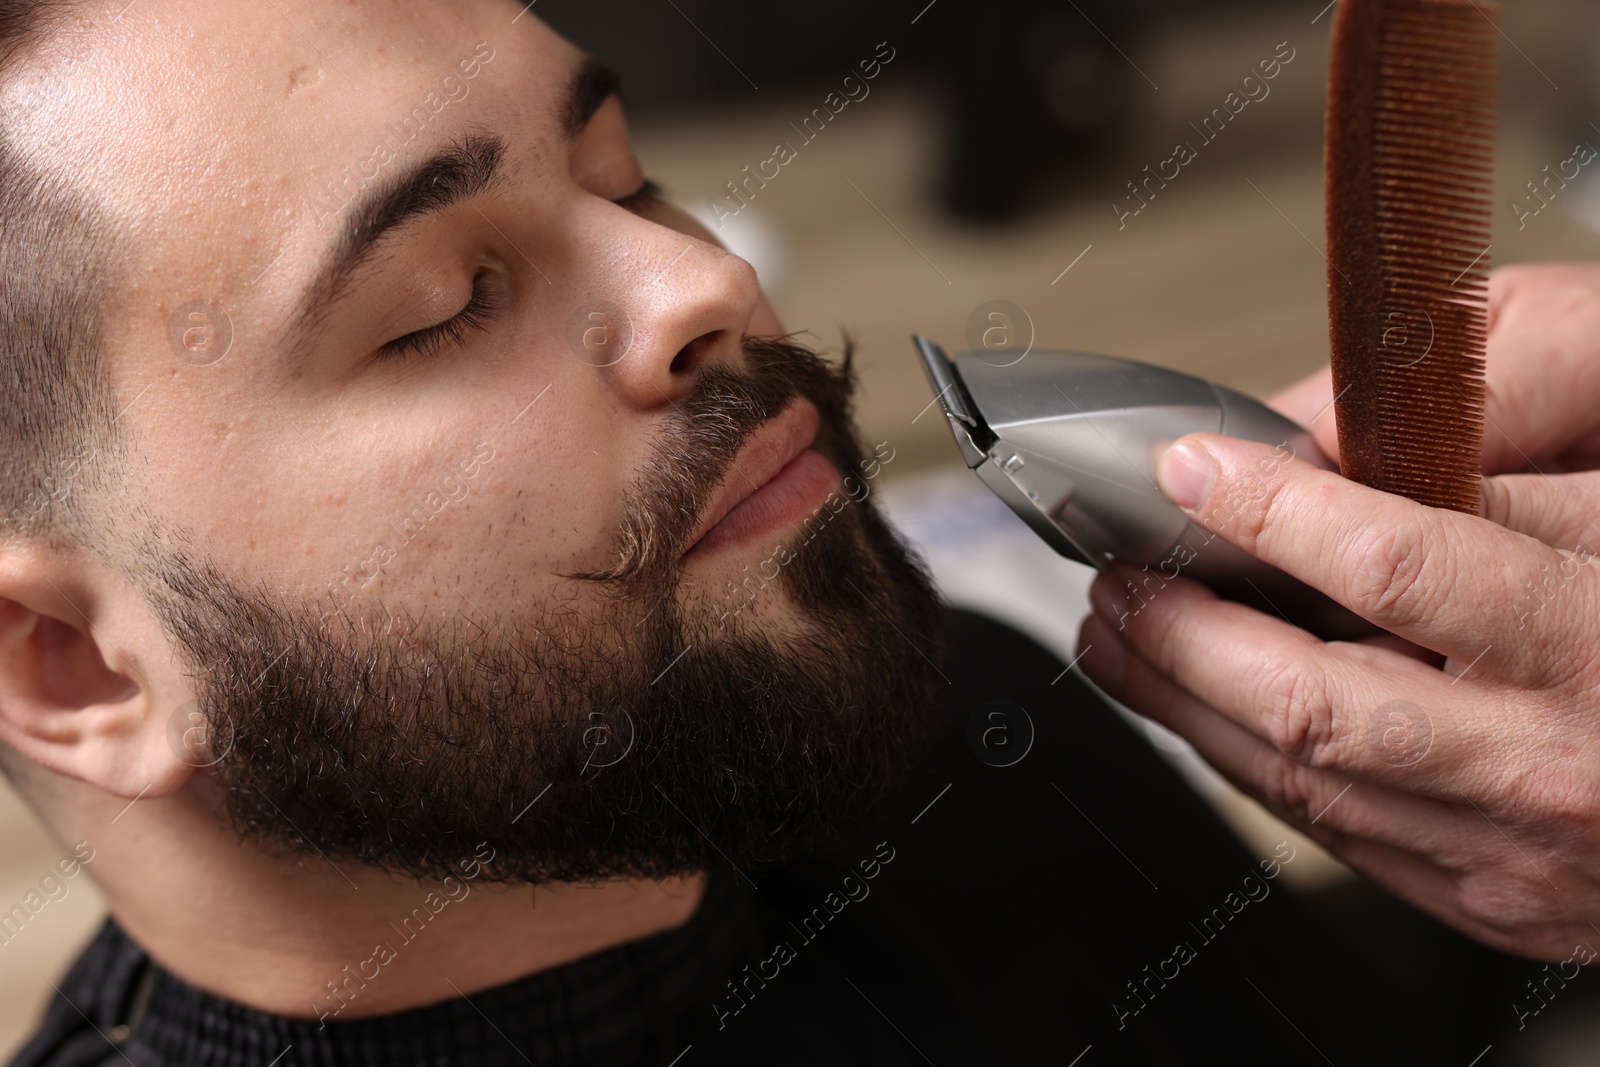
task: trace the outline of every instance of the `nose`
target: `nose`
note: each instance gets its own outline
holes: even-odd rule
[[[629,405],[645,410],[683,398],[704,366],[717,361],[734,367],[742,363],[742,341],[761,298],[756,274],[750,264],[704,238],[608,206],[604,227],[624,246],[599,259],[604,277],[596,277],[591,292],[614,293],[598,316],[589,311],[588,328],[601,327],[588,339],[626,347],[594,362],[616,395]]]

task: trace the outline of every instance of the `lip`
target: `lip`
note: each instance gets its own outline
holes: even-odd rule
[[[686,555],[695,550],[730,512],[769,485],[779,474],[810,449],[815,440],[821,418],[814,405],[803,397],[798,397],[780,412],[753,432],[727,472],[696,528],[685,550]]]

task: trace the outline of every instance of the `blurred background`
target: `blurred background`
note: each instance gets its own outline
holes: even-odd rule
[[[1005,617],[1071,660],[1090,572],[1053,556],[961,466],[908,342],[915,330],[956,351],[996,324],[1039,345],[1109,353],[1182,369],[1262,397],[1322,365],[1327,349],[1321,137],[1331,5],[1325,0],[915,0],[867,5],[845,1],[538,0],[534,13],[623,71],[639,156],[650,174],[756,268],[785,325],[813,345],[836,352],[845,333],[857,341],[864,434],[896,450],[882,477],[884,503],[928,558],[949,599]],[[1585,143],[1600,148],[1600,7],[1580,0],[1522,0],[1504,10],[1492,263],[1600,257],[1600,160],[1541,202],[1528,189]],[[92,886],[81,877],[0,952],[0,1060],[21,1040],[58,975],[103,916]],[[1595,1063],[1600,1012],[1576,993],[1480,1064]],[[0,782],[0,904],[20,900],[62,853]],[[1291,833],[1203,769],[1174,737],[1151,736],[1262,854]],[[1363,891],[1327,856],[1284,871],[1337,912]],[[1196,129],[1268,59],[1278,72],[1218,134]],[[1453,967],[1452,949],[1413,946],[1392,961],[1426,981]],[[1460,1001],[1464,1020],[1481,1011],[1504,1015],[1520,979],[1505,978]],[[1196,151],[1176,177],[1133,192],[1183,141]],[[1007,302],[1004,321],[987,318],[995,300]]]

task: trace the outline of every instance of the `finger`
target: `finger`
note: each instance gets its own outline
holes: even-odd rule
[[[1517,605],[1544,569],[1560,563],[1560,553],[1539,541],[1476,516],[1429,507],[1354,483],[1259,443],[1210,434],[1190,434],[1162,453],[1156,469],[1162,490],[1199,523],[1248,552],[1315,587],[1383,629],[1452,658],[1474,660],[1491,647],[1487,668],[1518,670],[1517,654],[1529,637],[1508,607]],[[1551,633],[1548,640],[1568,644],[1572,635]]]
[[[1136,652],[1122,645],[1123,666],[1111,696],[1184,737],[1221,774],[1273,812],[1307,831],[1319,825],[1369,840],[1381,842],[1447,865],[1459,865],[1464,857],[1460,845],[1480,837],[1481,819],[1457,806],[1333,771],[1309,767],[1294,761],[1173,682]],[[1100,685],[1101,656],[1120,645],[1118,636],[1107,621],[1091,615],[1079,635],[1085,671]]]
[[[1600,501],[1600,472],[1551,477],[1543,475],[1504,475],[1484,480],[1484,518],[1543,541],[1557,550],[1555,559],[1542,563],[1538,573],[1508,609],[1522,634],[1565,631],[1565,640],[1551,651],[1589,646],[1588,636],[1595,628],[1594,592],[1600,588],[1600,567],[1594,560],[1600,549],[1600,528],[1592,518]],[[1555,666],[1566,658],[1558,654],[1545,657],[1557,675],[1562,671]]]
[[[1463,876],[1390,845],[1318,826],[1307,832],[1309,836],[1374,883],[1479,942],[1496,949],[1547,960],[1560,960],[1571,956],[1574,940],[1583,940],[1583,924],[1557,923],[1530,925],[1503,923],[1493,904],[1494,896],[1468,897],[1463,890]]]
[[[1310,430],[1319,449],[1329,458],[1337,462],[1339,455],[1336,425],[1333,408],[1334,397],[1330,367],[1325,367],[1268,398],[1266,402],[1268,406]]]
[[[1423,648],[1393,634],[1383,633],[1359,639],[1358,643],[1371,648],[1382,649],[1413,659],[1436,670],[1441,669],[1444,665],[1446,658],[1427,649]]]
[[[1123,647],[1110,623],[1091,615],[1080,632],[1081,665],[1091,681],[1116,699],[1184,736],[1210,764],[1238,787],[1377,884],[1480,941],[1501,949],[1554,960],[1570,954],[1574,924],[1534,911],[1506,912],[1499,862],[1526,862],[1525,857],[1501,855],[1513,847],[1475,812],[1461,806],[1294,763],[1174,683],[1132,651]],[[1107,659],[1121,657],[1115,680],[1107,677]]]
[[[1490,274],[1482,461],[1484,473],[1555,469],[1556,458],[1574,442],[1600,434],[1600,406],[1572,403],[1572,395],[1590,395],[1600,389],[1600,361],[1594,360],[1594,294],[1600,287],[1600,264],[1525,264],[1500,268]],[[1268,405],[1311,430],[1323,453],[1337,461],[1338,451],[1330,368],[1324,368],[1267,399]],[[1566,382],[1566,389],[1550,390],[1553,381]]]
[[[1583,555],[1591,555],[1600,550],[1600,529],[1594,521],[1600,511],[1600,471],[1559,475],[1533,474],[1502,475],[1483,479],[1483,517],[1504,527],[1525,534],[1553,547]]]
[[[1548,468],[1549,461],[1572,443],[1600,433],[1600,406],[1573,402],[1573,397],[1592,396],[1600,387],[1600,361],[1595,361],[1595,292],[1600,289],[1600,264],[1525,264],[1498,269],[1490,275],[1488,320],[1483,470],[1488,473]]]
[[[1096,615],[1117,633],[1122,645],[1189,694],[1296,763],[1453,801],[1462,790],[1500,791],[1504,785],[1486,777],[1478,756],[1504,740],[1494,733],[1493,717],[1473,714],[1471,687],[1452,688],[1438,671],[1384,649],[1354,644],[1324,644],[1286,623],[1240,604],[1220,600],[1203,586],[1180,578],[1169,582],[1131,612],[1121,597],[1122,571],[1098,576],[1090,589]]]

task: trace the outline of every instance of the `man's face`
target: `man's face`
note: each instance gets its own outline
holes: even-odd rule
[[[120,425],[138,439],[142,503],[199,540],[227,574],[264,580],[279,592],[340,605],[380,596],[387,605],[457,610],[461,588],[487,591],[514,573],[525,594],[550,590],[557,574],[608,566],[622,495],[703,366],[740,367],[740,336],[781,333],[748,264],[719,248],[679,212],[652,202],[617,204],[644,184],[617,99],[606,100],[570,139],[563,114],[583,55],[511,3],[254,6],[142,0],[114,22],[102,14],[80,39],[64,33],[54,45],[77,55],[72,72],[46,74],[20,142],[71,175],[126,225],[134,262],[108,322],[126,414]],[[504,145],[491,187],[392,231],[324,306],[307,309],[307,290],[370,199],[442,150],[471,143],[460,169],[480,171],[489,137]],[[475,284],[498,307],[485,323],[419,352],[384,347],[454,317],[468,305]],[[697,586],[713,590],[751,559],[724,554],[693,568]],[[585,318],[602,301],[624,310],[628,321]],[[442,193],[478,178],[453,174],[427,188]],[[427,496],[460,497],[433,516]],[[431,512],[428,523],[404,526],[418,504]],[[597,346],[609,325],[613,350]]]
[[[769,856],[852,813],[902,760],[929,717],[937,629],[933,594],[866,500],[893,444],[863,450],[848,420],[848,381],[803,350],[751,340],[781,333],[750,269],[679,212],[645,195],[618,101],[579,52],[511,3],[249,6],[146,0],[116,17],[84,13],[11,88],[19,147],[67,175],[121,223],[132,252],[107,323],[129,498],[108,503],[108,523],[167,626],[211,735],[227,809],[244,832],[417,873],[439,870],[485,835],[504,846],[499,875],[532,879],[688,870],[712,860],[707,833],[738,857]]]

